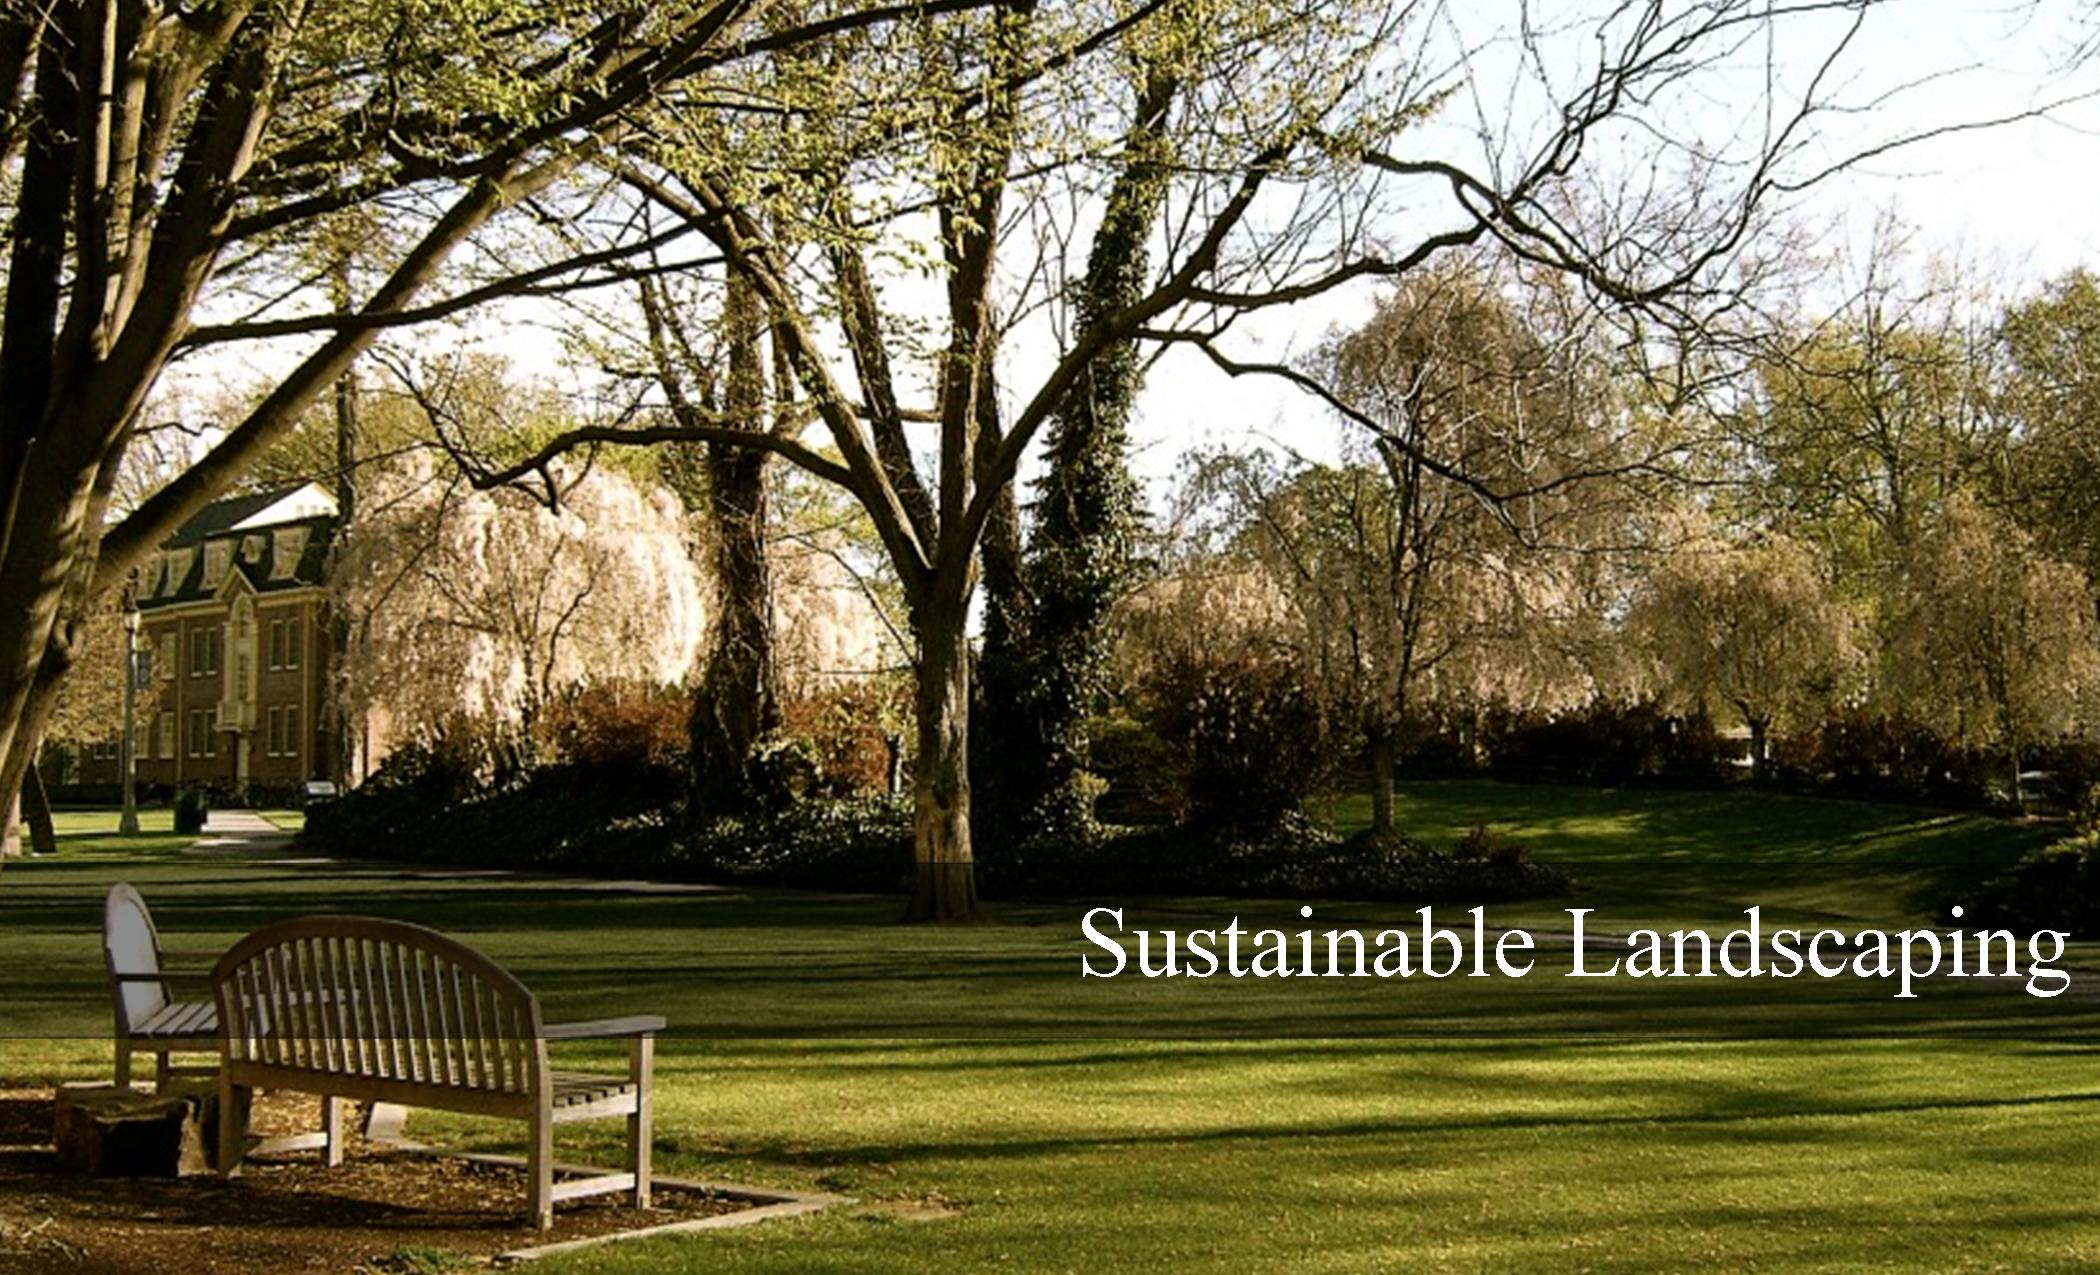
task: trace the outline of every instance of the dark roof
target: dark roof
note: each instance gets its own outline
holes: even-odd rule
[[[223,542],[229,546],[229,574],[240,573],[258,595],[324,584],[327,561],[338,518],[323,514],[237,529],[237,525],[300,490],[293,488],[258,495],[233,498],[208,505],[165,542],[162,549],[188,549],[190,560],[181,580],[171,589],[147,575],[158,587],[138,600],[142,611],[211,598],[218,590],[204,587],[206,543]],[[279,545],[275,532],[302,527],[308,531],[299,559],[284,578],[276,578],[275,563]],[[249,536],[260,537],[261,551],[252,562],[243,559],[242,542]]]
[[[162,544],[165,549],[195,544],[229,529],[304,489],[302,485],[254,494],[227,498],[208,505],[191,518]]]

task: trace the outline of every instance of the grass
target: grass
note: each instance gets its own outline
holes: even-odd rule
[[[126,836],[117,832],[119,816],[114,810],[58,810],[53,817],[60,856],[67,860],[153,858],[176,853],[196,841],[194,837],[173,832],[173,812],[167,809],[144,809],[139,811],[140,833]]]
[[[2088,1146],[2100,1129],[2090,1020],[2072,1013],[1961,1039],[1949,1021],[1891,1019],[1905,1039],[1787,1039],[1800,1017],[1840,1026],[1893,1010],[1882,989],[1784,988],[1757,1018],[1707,982],[1634,989],[1646,1019],[1569,1002],[1562,980],[1378,984],[1350,989],[1218,983],[1192,993],[1142,981],[1077,979],[1076,903],[1005,904],[994,926],[931,930],[894,926],[896,901],[772,893],[615,894],[539,877],[420,874],[399,867],[226,859],[116,846],[83,827],[59,859],[0,869],[0,1076],[47,1081],[105,1073],[104,998],[94,937],[99,890],[122,875],[152,899],[171,946],[215,946],[276,915],[325,909],[400,915],[461,933],[540,989],[553,1019],[658,1009],[682,1029],[660,1051],[659,1160],[664,1172],[852,1192],[861,1208],[746,1231],[632,1243],[548,1265],[550,1272],[1061,1270],[1226,1271],[1832,1269],[2088,1269],[2100,1261],[2100,1227],[2087,1203],[2100,1183]],[[1672,907],[1723,908],[1733,887],[1686,884],[1703,868],[1778,888],[1835,861],[1862,884],[1817,886],[1824,914],[1868,917],[1903,911],[1888,891],[1988,872],[2046,832],[1901,808],[1774,798],[1425,783],[1403,789],[1409,826],[1456,832],[1490,814],[1581,875],[1600,917]],[[1291,904],[1163,900],[1132,921],[1191,926],[1237,911],[1252,924],[1296,922]],[[517,1131],[419,1115],[417,1131],[516,1150]],[[563,1134],[564,1153],[610,1159],[614,1129]],[[1319,915],[1377,924],[1404,919],[1406,910],[1318,903]],[[1759,1028],[1753,1039],[1698,1038],[1701,1013]],[[1678,863],[1646,887],[1632,869]]]
[[[303,830],[305,822],[305,814],[304,810],[288,809],[264,809],[254,812],[282,831],[296,832]]]

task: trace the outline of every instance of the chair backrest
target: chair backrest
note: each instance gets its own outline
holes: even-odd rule
[[[157,975],[161,972],[160,949],[157,931],[145,901],[131,885],[119,882],[109,889],[105,902],[103,937],[106,968],[111,975]],[[112,986],[120,1028],[126,1029],[141,1023],[168,1003],[165,986],[158,981],[117,981],[113,978]]]
[[[525,1094],[546,1080],[538,1001],[515,977],[463,943],[422,926],[369,917],[313,916],[270,925],[242,939],[218,961],[212,973],[223,1049],[230,1062],[506,1094]]]

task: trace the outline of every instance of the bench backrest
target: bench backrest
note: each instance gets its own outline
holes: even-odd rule
[[[311,916],[267,926],[238,942],[215,966],[213,977],[225,1058],[230,1063],[506,1095],[525,1095],[545,1083],[545,1054],[538,1001],[515,977],[463,943],[428,928],[384,919],[346,916]]]
[[[103,937],[106,970],[113,976],[112,987],[120,1028],[125,1031],[146,1021],[168,1003],[165,984],[145,977],[161,973],[158,933],[146,903],[131,885],[119,882],[109,889],[105,902]],[[140,977],[118,981],[113,977],[120,974]]]

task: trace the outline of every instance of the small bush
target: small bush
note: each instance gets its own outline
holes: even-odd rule
[[[2072,808],[2071,814],[2074,824],[2082,833],[2100,833],[2100,782],[2087,786]]]
[[[782,722],[773,745],[783,760],[792,756],[806,779],[807,794],[840,798],[887,795],[898,750],[904,749],[910,716],[909,687],[900,680],[883,677],[822,688],[782,702]]]
[[[689,702],[685,692],[675,687],[618,682],[570,688],[545,707],[536,725],[543,742],[542,755],[551,760],[606,771],[641,766],[671,767],[680,764],[686,751]]]
[[[196,787],[184,787],[177,792],[173,807],[173,829],[177,834],[192,835],[202,832],[210,809],[205,791]]]
[[[1505,866],[1524,863],[1528,856],[1528,846],[1512,835],[1489,825],[1481,824],[1470,829],[1455,846],[1454,853],[1458,858],[1473,859]]]
[[[1966,910],[1965,923],[2032,931],[2046,928],[2069,931],[2075,939],[2100,938],[2100,831],[2085,831],[2025,854],[2006,874],[1985,884],[1976,902]]]
[[[1093,837],[1026,841],[987,854],[979,866],[981,888],[989,895],[1134,896],[1169,894],[1213,894],[1237,897],[1322,897],[1425,903],[1487,903],[1566,894],[1574,887],[1561,870],[1511,857],[1492,858],[1443,852],[1404,837],[1378,838],[1365,833],[1345,841],[1295,811],[1264,830],[1223,836],[1188,826],[1109,830]]]
[[[721,817],[676,838],[667,851],[666,863],[696,876],[791,887],[881,892],[900,890],[909,880],[912,844],[911,805],[909,799],[873,798],[804,801],[750,815]]]
[[[1330,771],[1331,749],[1319,700],[1301,672],[1285,659],[1259,655],[1220,657],[1186,654],[1159,665],[1145,689],[1153,727],[1172,750],[1183,796],[1182,818],[1194,829],[1228,836],[1268,830],[1295,814]]]

